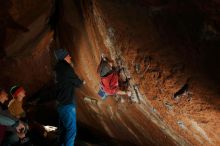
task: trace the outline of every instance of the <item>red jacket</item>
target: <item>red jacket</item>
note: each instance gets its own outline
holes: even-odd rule
[[[119,87],[119,83],[118,81],[119,77],[117,72],[114,72],[105,77],[101,77],[101,83],[102,87],[106,94],[107,93],[108,95],[112,95],[114,94],[118,91]]]

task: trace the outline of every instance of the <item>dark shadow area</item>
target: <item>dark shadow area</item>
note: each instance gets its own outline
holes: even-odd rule
[[[29,29],[23,26],[14,20],[14,19],[11,15],[9,11],[12,6],[12,4],[11,0],[0,0],[0,5],[1,3],[0,7],[1,11],[0,12],[0,57],[2,57],[6,56],[5,48],[5,44],[7,37],[7,29],[11,29],[18,30],[24,32],[30,31],[29,30]]]
[[[161,56],[167,59],[175,58],[175,62],[182,62],[185,67],[183,70],[178,70],[181,72],[186,70],[191,73],[192,80],[198,79],[202,82],[201,84],[211,85],[214,87],[218,87],[218,91],[213,88],[209,88],[208,90],[216,92],[216,94],[219,94],[220,76],[220,48],[219,50],[220,42],[220,32],[219,25],[220,27],[219,15],[220,13],[218,9],[220,5],[215,1],[192,1],[188,0],[184,1],[169,0],[165,1],[155,1],[155,3],[141,1],[141,3],[146,3],[142,7],[146,9],[146,12],[149,11],[149,17],[153,23],[156,30],[159,35],[159,41],[160,46],[156,48],[158,52],[166,52],[167,56]],[[173,62],[167,62],[167,66],[172,65]],[[140,49],[140,52],[144,52],[148,50]],[[151,52],[155,51],[153,47]]]
[[[80,141],[84,141],[89,143],[92,144],[99,146],[136,146],[135,144],[124,141],[119,141],[121,140],[114,139],[110,137],[106,134],[98,130],[88,126],[87,125],[80,122],[77,123],[78,127],[78,130],[77,137],[76,141],[80,144]]]
[[[55,86],[51,85],[50,86],[46,86],[42,87],[39,91],[34,94],[26,100],[25,108],[28,112],[27,116],[30,121],[35,121],[42,125],[47,125],[54,126],[58,127],[59,123],[58,118],[58,114],[56,110],[56,102],[54,99],[54,87]],[[77,129],[76,146],[87,146],[85,145],[104,146],[134,146],[136,145],[125,141],[121,141],[110,137],[105,133],[97,129],[95,129],[84,124],[80,122],[77,122]],[[36,145],[51,145],[56,146],[59,136],[60,135],[56,132],[51,132],[47,138],[40,137],[36,133],[32,132],[31,138]],[[37,100],[38,104],[32,105],[27,105],[28,102],[36,102]]]

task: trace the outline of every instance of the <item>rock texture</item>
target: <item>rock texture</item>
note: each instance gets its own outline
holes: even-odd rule
[[[49,0],[45,1],[39,0],[31,2],[27,0],[2,2],[0,13],[0,34],[1,60],[0,85],[6,88],[18,82],[26,86],[31,95],[53,78],[52,68],[55,61],[53,57],[53,48],[58,47],[67,48],[71,53],[75,69],[80,77],[86,80],[87,84],[77,91],[78,97],[78,121],[90,127],[95,131],[101,131],[114,139],[121,145],[211,145],[220,145],[220,109],[219,88],[220,80],[219,76],[220,70],[219,48],[220,36],[220,17],[219,13],[220,3],[215,0],[208,1],[188,0],[184,1],[170,0],[113,0],[109,1],[97,0]],[[102,53],[114,60],[116,64],[125,68],[125,74],[131,77],[131,90],[138,103],[131,103],[124,97],[125,103],[120,103],[112,96],[103,101],[97,95],[99,87],[99,80],[96,70]]]
[[[7,1],[1,0],[0,23],[0,50],[1,58],[0,62],[1,66],[1,73],[0,82],[1,86],[7,89],[14,84],[18,83],[22,85],[32,92],[39,88],[48,81],[49,78],[51,78],[51,74],[52,68],[51,69],[50,49],[50,45],[53,37],[53,33],[47,24],[48,18],[52,5],[51,1],[41,1],[39,0],[31,2],[27,0],[17,1]],[[41,2],[43,4],[41,7]]]

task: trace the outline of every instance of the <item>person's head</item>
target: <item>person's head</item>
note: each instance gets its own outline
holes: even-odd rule
[[[59,61],[63,61],[63,60],[70,64],[72,63],[70,54],[69,54],[67,50],[63,49],[59,49],[55,51],[55,55],[57,60]]]
[[[7,101],[8,99],[8,95],[5,90],[0,88],[0,102],[3,103]]]
[[[26,95],[26,93],[25,89],[21,86],[14,86],[10,89],[10,93],[14,99],[20,101],[21,102]]]

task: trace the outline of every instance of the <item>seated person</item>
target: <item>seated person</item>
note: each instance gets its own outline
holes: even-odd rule
[[[26,96],[26,92],[23,87],[19,86],[13,86],[10,90],[10,94],[11,94],[13,98],[10,102],[8,106],[8,108],[11,114],[17,118],[20,119],[20,118],[24,118],[25,116],[25,111],[24,111],[22,106],[24,97]]]
[[[104,99],[109,95],[126,95],[130,97],[131,95],[131,91],[129,91],[121,90],[121,87],[126,84],[127,87],[128,85],[128,79],[127,79],[124,81],[121,80],[120,73],[120,69],[117,68],[113,66],[113,64],[108,58],[104,57],[103,56],[97,70],[98,74],[99,73],[101,80],[101,88],[99,91],[99,95]]]
[[[23,123],[21,122],[16,118],[11,115],[7,109],[7,106],[4,105],[5,103],[8,99],[8,95],[5,91],[4,89],[0,89],[0,124],[1,130],[0,145],[3,146],[8,146],[16,144],[20,143],[19,142],[19,138],[22,139],[26,136],[25,135],[24,131],[25,127]]]
[[[24,88],[20,86],[13,86],[10,90],[10,94],[11,94],[13,98],[10,102],[8,106],[9,110],[12,115],[16,117],[22,121],[24,121],[26,123],[28,122],[29,127],[26,129],[33,132],[31,133],[37,133],[39,137],[40,136],[46,137],[47,135],[47,133],[43,127],[43,126],[36,122],[37,121],[30,120],[26,117],[26,113],[23,108],[23,105],[24,99],[26,96],[26,92]],[[36,128],[37,127],[39,128]]]

